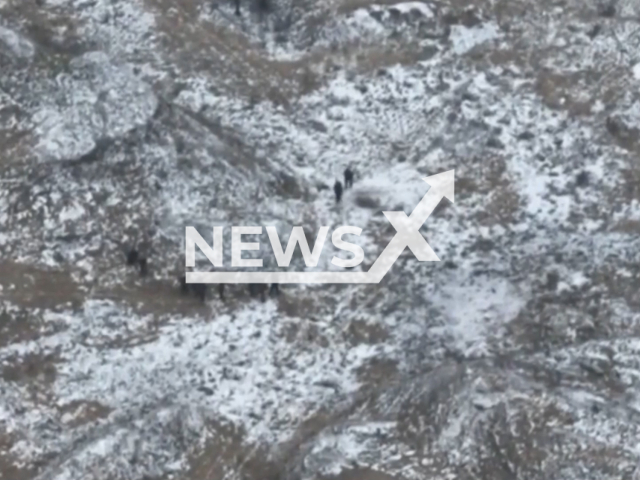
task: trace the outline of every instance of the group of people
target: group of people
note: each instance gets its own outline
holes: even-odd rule
[[[204,303],[206,302],[208,289],[208,284],[202,284],[198,283],[190,284],[186,282],[186,275],[182,275],[179,280],[181,285],[181,290],[183,295],[193,294]],[[248,290],[251,297],[255,297],[256,295],[260,295],[262,302],[266,302],[266,296],[267,284],[248,284]],[[279,285],[273,282],[270,286],[269,293],[270,296],[275,296],[279,295]],[[224,301],[224,296],[225,284],[218,284],[218,290],[219,298]]]
[[[344,189],[347,189],[353,186],[353,181],[354,173],[348,166],[344,172]],[[336,198],[336,202],[340,203],[342,197],[343,191],[343,187],[342,183],[337,179],[333,187]]]
[[[140,252],[137,248],[132,248],[126,254],[126,262],[128,266],[136,267],[142,277],[148,276],[148,264],[147,257]],[[208,288],[208,284],[188,284],[186,281],[186,276],[184,273],[179,279],[183,295],[192,294],[203,302],[206,302]],[[264,303],[266,300],[266,292],[267,288],[266,284],[248,284],[249,294],[253,297],[259,295]],[[354,172],[348,167],[343,171],[344,179],[344,190],[353,186]],[[343,184],[337,179],[334,185],[334,191],[337,203],[340,203],[343,192]],[[269,296],[275,296],[279,295],[279,286],[276,282],[270,285]],[[220,300],[224,300],[224,296],[225,284],[218,284],[218,292]]]

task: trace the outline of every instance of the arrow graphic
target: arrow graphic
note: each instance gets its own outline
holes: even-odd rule
[[[403,212],[382,212],[398,232],[387,246],[367,273],[373,283],[379,283],[402,253],[408,246],[419,261],[439,261],[438,257],[421,234],[419,230],[444,197],[454,203],[454,169],[446,172],[423,178],[425,182],[431,186],[426,194],[418,204],[409,217]]]
[[[422,178],[431,187],[408,217],[403,211],[388,211],[382,212],[397,232],[368,272],[186,272],[186,283],[327,283],[331,284],[354,283],[380,283],[407,246],[419,261],[441,261],[419,231],[423,224],[433,212],[444,197],[454,203],[454,169],[442,173]]]

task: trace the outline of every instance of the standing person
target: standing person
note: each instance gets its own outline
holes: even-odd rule
[[[225,284],[223,283],[219,283],[217,286],[219,297],[220,299],[224,301],[224,296]],[[210,272],[215,272],[215,267],[210,268]]]
[[[136,265],[138,263],[139,257],[139,253],[137,249],[135,248],[131,248],[127,253],[126,257],[127,265],[132,266]]]
[[[257,294],[259,294],[262,302],[266,302],[266,297],[265,293],[267,288],[265,284],[257,283],[255,284],[249,284],[249,292],[251,297],[253,297]]]
[[[340,203],[343,191],[343,188],[341,182],[337,180],[334,185],[334,191],[336,198],[336,203]]]
[[[192,285],[191,289],[195,296],[199,298],[200,299],[202,303],[206,303],[207,296],[208,284],[199,284],[195,283],[197,284],[190,284]]]
[[[240,8],[240,0],[234,0],[235,2],[235,14],[236,16],[240,16],[241,15]]]
[[[146,277],[148,274],[148,265],[147,258],[143,257],[138,259],[138,263],[140,272],[141,277]]]
[[[345,189],[347,189],[353,186],[353,175],[354,177],[353,171],[349,168],[351,167],[347,167],[344,172],[344,175]]]
[[[186,284],[186,274],[183,274],[179,279],[182,294],[185,295],[189,293],[190,288],[190,284]]]

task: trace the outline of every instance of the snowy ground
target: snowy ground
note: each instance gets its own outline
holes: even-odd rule
[[[640,269],[640,170],[638,5],[618,2],[613,17],[602,16],[599,4],[573,1],[536,3],[478,1],[467,11],[468,2],[273,1],[265,14],[256,2],[237,19],[230,2],[45,0],[42,5],[0,0],[0,359],[0,480],[161,479],[352,479],[452,479],[637,480],[640,427]],[[379,285],[283,285],[281,297],[262,303],[232,285],[224,302],[212,294],[206,305],[180,296],[174,279],[183,264],[184,225],[196,225],[205,234],[214,225],[336,226],[346,224],[361,227],[366,266],[371,264],[395,233],[380,211],[411,211],[429,188],[420,178],[455,168],[455,204],[444,201],[421,230],[442,261],[421,264],[407,250]],[[124,266],[124,249],[137,241],[150,245],[151,277],[143,280]],[[330,187],[348,164],[357,172],[355,186],[336,207]],[[327,268],[333,254],[326,246],[319,267]]]

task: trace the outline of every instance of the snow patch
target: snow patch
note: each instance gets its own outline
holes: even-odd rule
[[[55,160],[68,160],[75,159],[89,153],[96,147],[98,142],[119,137],[137,127],[145,124],[156,110],[158,101],[150,87],[134,75],[128,65],[112,64],[103,52],[90,52],[71,61],[69,66],[77,72],[82,72],[84,80],[78,80],[70,75],[62,75],[57,78],[58,89],[56,93],[66,99],[68,107],[44,106],[33,117],[37,125],[36,130],[40,138],[38,148],[43,156]]]
[[[428,18],[434,17],[434,14],[432,10],[426,3],[420,2],[402,2],[385,7],[388,8],[393,8],[403,13],[410,13],[413,9],[419,12],[423,15]],[[372,5],[372,9],[386,8],[378,5]]]
[[[445,316],[449,321],[447,327],[433,327],[432,332],[453,336],[457,349],[467,355],[474,355],[480,353],[485,353],[486,346],[485,342],[490,332],[494,333],[499,330],[516,316],[525,305],[525,300],[507,280],[502,279],[478,278],[477,282],[465,285],[454,283],[443,286],[437,295],[430,297],[430,301],[438,308],[442,310]]]
[[[495,22],[488,22],[481,25],[469,28],[461,25],[453,25],[451,28],[451,33],[449,38],[453,45],[453,50],[456,54],[461,55],[467,52],[477,46],[488,41],[497,39],[502,36],[500,28]]]
[[[119,419],[133,415],[142,408],[164,408],[170,417],[196,414],[213,419],[221,417],[245,427],[246,441],[273,444],[286,440],[309,412],[335,395],[334,390],[314,385],[323,381],[332,381],[343,395],[358,389],[356,370],[369,358],[380,353],[379,347],[363,345],[353,349],[347,342],[332,341],[326,348],[312,345],[299,351],[292,350],[283,331],[289,322],[279,317],[275,303],[254,303],[230,314],[222,314],[209,321],[180,318],[161,328],[154,341],[127,343],[126,337],[146,336],[150,317],[141,317],[111,302],[88,300],[82,312],[44,312],[45,325],[58,325],[58,332],[38,340],[12,344],[0,350],[0,361],[33,352],[59,352],[64,362],[59,364],[53,389],[57,405],[63,405],[75,401],[96,401],[113,409],[110,425],[115,428]],[[107,461],[115,448],[122,449],[145,429],[155,428],[153,419],[148,419],[140,425],[132,424],[118,428],[88,445],[75,461],[83,464]],[[25,448],[53,448],[40,442],[36,436],[26,441]],[[19,425],[30,420],[18,414],[15,418]]]
[[[28,59],[32,58],[35,52],[35,49],[32,43],[22,36],[10,29],[0,26],[0,43],[4,44],[16,57]]]

